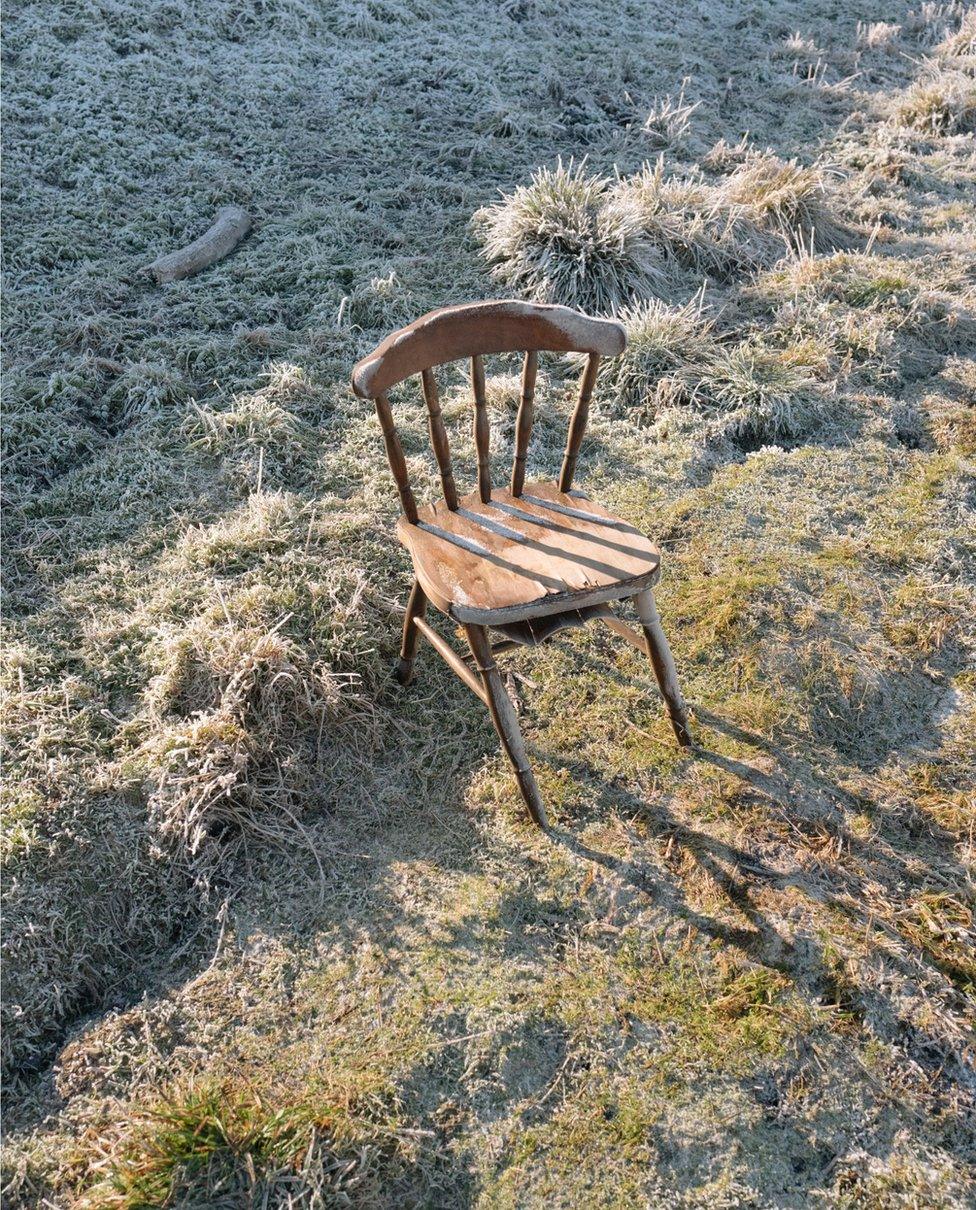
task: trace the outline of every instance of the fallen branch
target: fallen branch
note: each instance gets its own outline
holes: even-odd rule
[[[195,273],[228,255],[251,229],[251,217],[238,206],[227,206],[219,210],[212,226],[200,237],[187,247],[159,257],[146,270],[153,273],[158,284],[180,279]]]

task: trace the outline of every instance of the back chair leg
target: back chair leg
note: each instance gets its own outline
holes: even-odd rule
[[[541,828],[548,829],[549,825],[542,798],[528,759],[515,711],[503,684],[492,654],[487,627],[467,624],[464,628],[474,659],[475,665],[482,678],[493,723],[505,750],[515,770],[518,785],[533,820]]]
[[[409,684],[413,676],[413,668],[420,634],[414,623],[417,618],[423,619],[426,612],[427,598],[417,579],[415,579],[408,602],[403,628],[401,650],[395,673],[397,681],[402,685]]]
[[[692,740],[688,725],[686,706],[679,686],[674,661],[665,635],[651,590],[647,589],[633,597],[645,639],[647,651],[678,742],[681,746],[691,746]]]

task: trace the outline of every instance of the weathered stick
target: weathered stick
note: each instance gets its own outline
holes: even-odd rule
[[[180,279],[195,273],[228,255],[251,229],[251,217],[239,206],[228,206],[220,209],[212,226],[200,237],[185,248],[158,257],[146,270],[154,274],[157,283],[165,283]]]

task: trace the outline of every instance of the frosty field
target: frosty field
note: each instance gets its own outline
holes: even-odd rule
[[[976,22],[963,3],[712,3],[396,0],[65,1],[8,4],[4,26],[4,1205],[72,1207],[967,1207],[976,1200],[976,978],[973,863],[976,775]],[[351,365],[397,326],[446,303],[513,295],[620,314],[631,345],[601,371],[577,482],[662,545],[661,606],[699,746],[678,750],[645,660],[595,626],[503,660],[555,832],[533,830],[484,709],[427,648],[407,691],[392,680],[411,567],[392,536],[398,506],[374,413],[348,390]],[[186,281],[157,286],[144,266],[197,237],[226,204],[245,207],[255,228],[228,258]],[[579,366],[541,357],[530,474],[557,473]],[[488,360],[495,482],[505,480],[519,399],[516,358]],[[415,488],[440,494],[416,383],[392,396]],[[441,389],[459,484],[475,479],[469,395],[459,374]]]

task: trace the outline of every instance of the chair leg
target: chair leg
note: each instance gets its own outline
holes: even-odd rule
[[[491,718],[505,751],[514,767],[519,788],[534,822],[546,831],[550,827],[540,792],[530,765],[514,708],[506,692],[492,654],[487,627],[469,624],[464,629],[486,691]]]
[[[647,589],[633,597],[645,639],[647,651],[679,745],[690,747],[692,740],[688,725],[686,706],[678,682],[674,661],[665,635],[651,590]]]
[[[415,579],[409,598],[403,627],[400,657],[395,669],[396,680],[403,686],[409,684],[413,676],[413,667],[420,635],[414,624],[416,618],[423,618],[426,612],[427,598],[418,581]]]

